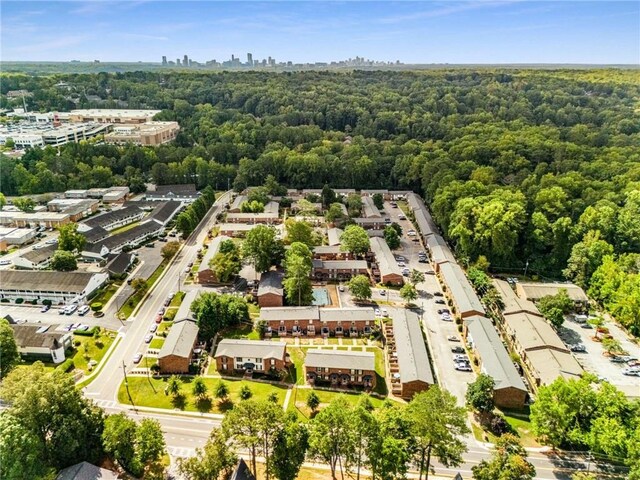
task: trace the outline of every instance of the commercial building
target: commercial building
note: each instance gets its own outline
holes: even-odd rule
[[[160,110],[144,110],[122,109],[77,109],[69,112],[56,112],[55,114],[60,120],[74,123],[85,122],[94,122],[112,124],[142,124],[151,121],[156,114],[160,113]]]
[[[22,355],[26,355],[36,357],[41,357],[45,362],[62,363],[65,359],[65,350],[72,347],[73,334],[70,332],[59,332],[55,330],[60,325],[24,324],[11,324],[18,351]]]
[[[49,211],[61,213],[69,215],[69,220],[72,222],[77,222],[93,214],[98,210],[98,201],[94,199],[72,199],[64,198],[62,199],[56,199],[48,202],[47,207]]]
[[[14,258],[12,262],[17,269],[27,269],[32,270],[48,268],[51,259],[57,250],[57,245],[49,245],[42,248],[34,249],[24,253],[20,256]]]
[[[223,235],[219,235],[210,242],[206,251],[203,256],[197,272],[198,283],[202,285],[214,285],[219,283],[219,281],[210,265],[210,263],[214,256],[218,253],[221,243],[231,238]]]
[[[305,357],[304,366],[306,380],[313,385],[328,385],[335,388],[361,387],[367,390],[375,388],[376,381],[375,362],[375,354],[371,352],[339,351],[316,349],[308,349]]]
[[[139,124],[120,125],[113,127],[113,130],[104,137],[105,142],[117,144],[130,144],[148,146],[155,146],[171,142],[176,138],[180,128],[177,122],[173,121],[150,121],[150,122]]]
[[[328,260],[314,259],[312,262],[312,277],[317,280],[322,281],[332,280],[345,281],[357,275],[368,275],[368,266],[366,260]]]
[[[286,349],[286,344],[281,342],[224,339],[219,342],[214,356],[218,372],[225,374],[233,373],[256,372],[260,373],[277,372],[284,371],[288,363]]]
[[[7,246],[16,245],[20,246],[25,244],[29,242],[35,238],[37,233],[35,229],[26,228],[0,227],[0,240]]]
[[[108,273],[70,272],[38,271],[19,271],[7,270],[0,272],[0,298],[12,300],[22,298],[25,302],[35,300],[40,301],[49,300],[55,304],[61,303],[68,304],[85,302],[91,295],[107,281]]]
[[[278,271],[270,271],[261,273],[259,285],[257,291],[257,300],[260,307],[282,307],[284,294],[283,285],[283,273]]]
[[[198,327],[195,320],[188,318],[183,318],[174,322],[157,357],[161,374],[172,373],[188,373],[198,335]]]
[[[453,262],[440,263],[436,267],[436,271],[446,295],[451,302],[453,312],[461,318],[477,315],[486,315],[485,309],[463,270],[457,263]]]
[[[44,211],[29,213],[18,211],[10,211],[2,210],[0,213],[0,225],[19,227],[37,227],[56,228],[71,222],[69,214]]]
[[[417,314],[403,310],[393,312],[392,321],[392,326],[387,325],[385,333],[389,358],[389,364],[392,388],[392,393],[404,399],[409,400],[416,394],[429,388],[435,382],[421,328]]]
[[[126,199],[130,191],[129,187],[123,186],[117,187],[111,187],[108,192],[104,193],[102,196],[102,201],[107,204],[119,203],[123,203]]]
[[[60,146],[70,142],[77,143],[106,133],[110,130],[110,125],[91,123],[84,123],[80,124],[73,124],[56,126],[42,131],[41,135],[45,145],[56,146]]]
[[[482,372],[492,377],[495,383],[494,392],[494,401],[497,406],[507,408],[519,409],[524,407],[528,394],[527,389],[511,358],[490,319],[484,316],[475,315],[465,318],[464,333],[469,346],[477,356]]]
[[[404,278],[395,258],[384,239],[377,237],[370,238],[370,247],[376,259],[376,265],[373,269],[373,274],[377,281],[385,284],[394,285],[402,285],[404,282]]]
[[[261,308],[260,319],[266,322],[267,326],[266,337],[275,334],[282,337],[289,336],[307,336],[312,337],[320,333],[323,337],[334,336],[343,336],[356,337],[362,335],[369,335],[375,325],[375,317],[373,309],[356,307],[334,308],[320,308],[316,306],[305,306],[301,307],[273,307]]]

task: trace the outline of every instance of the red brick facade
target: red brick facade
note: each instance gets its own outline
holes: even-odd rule
[[[310,366],[305,363],[305,377],[310,384],[328,383],[333,387],[341,387],[345,388],[351,386],[358,386],[363,387],[368,390],[375,388],[376,382],[376,376],[375,371],[369,370],[342,369]]]
[[[352,336],[369,335],[375,324],[375,320],[335,321],[305,320],[273,320],[266,323],[270,327],[273,333],[279,336],[307,336],[312,337],[320,335],[325,336],[333,335],[338,336]]]
[[[237,358],[226,356],[221,356],[216,358],[216,365],[218,372],[222,374],[239,373],[244,372],[248,363],[254,365],[253,371],[258,372],[269,372],[270,370],[283,371],[287,366],[285,358],[266,358],[262,359],[252,358],[246,358],[242,357],[242,362],[236,362]],[[260,359],[261,363],[257,361],[255,361]]]
[[[189,371],[190,357],[183,357],[175,355],[171,355],[163,358],[159,358],[159,364],[161,373],[188,373]]]
[[[259,307],[283,307],[283,296],[275,293],[267,293],[262,295],[257,296]]]

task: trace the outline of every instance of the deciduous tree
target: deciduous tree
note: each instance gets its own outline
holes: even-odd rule
[[[340,237],[341,245],[341,250],[349,252],[357,256],[366,254],[369,250],[370,242],[367,232],[363,228],[356,225],[348,225]]]
[[[0,319],[0,353],[1,357],[0,366],[0,379],[5,377],[20,361],[20,357],[14,336],[14,332],[6,319]]]
[[[372,296],[371,284],[370,279],[365,275],[357,275],[352,277],[348,284],[351,293],[353,297],[360,301],[370,300]]]
[[[69,271],[73,271],[77,269],[77,262],[75,254],[71,252],[62,250],[57,250],[54,254],[50,261],[50,266],[53,270],[65,272]]]
[[[251,262],[257,272],[264,272],[269,270],[271,266],[277,265],[282,261],[284,254],[284,246],[281,240],[277,238],[276,233],[274,229],[264,225],[259,225],[248,232],[242,248],[243,256]]]

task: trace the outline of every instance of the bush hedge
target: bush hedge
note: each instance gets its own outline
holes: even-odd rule
[[[100,328],[101,327],[95,326],[94,327],[89,329],[85,331],[77,331],[79,330],[74,331],[74,335],[85,336],[89,337],[90,336],[94,336],[97,331],[99,334]]]
[[[41,302],[43,303],[41,304],[50,306],[52,305],[52,301],[48,299],[46,299]]]
[[[22,304],[24,301],[24,299],[22,298],[16,298],[15,303],[18,304]]]
[[[96,312],[102,310],[103,306],[103,303],[101,302],[93,302],[95,303],[91,303],[90,307],[92,311]]]
[[[61,370],[66,373],[74,369],[75,365],[73,359],[69,358],[57,366],[56,368]]]

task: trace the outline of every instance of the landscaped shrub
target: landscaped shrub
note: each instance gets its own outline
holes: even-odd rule
[[[80,346],[82,342],[79,340],[75,340],[74,339],[73,344],[75,347],[79,347]]]
[[[77,331],[79,330],[74,331],[74,335],[83,336],[88,336],[86,337],[94,336],[96,331],[99,332],[100,328],[96,326],[94,327],[89,329],[85,331]]]
[[[38,301],[37,299],[32,299],[34,300],[30,300],[29,303],[33,305],[37,305]]]
[[[102,310],[103,306],[103,303],[101,302],[93,302],[95,303],[91,303],[90,307],[92,311],[96,312]]]
[[[0,302],[5,303],[10,303],[10,300],[6,298],[4,298],[0,300]]]
[[[61,370],[66,373],[74,369],[75,365],[73,359],[69,358],[56,367],[56,368]]]
[[[41,302],[43,303],[41,304],[50,306],[52,305],[52,301],[48,299],[46,299]]]
[[[22,304],[24,301],[24,299],[22,298],[16,298],[15,303],[18,304]]]

